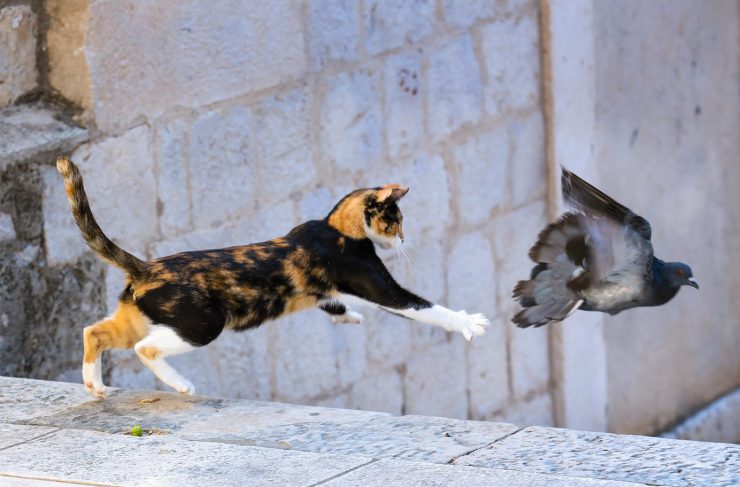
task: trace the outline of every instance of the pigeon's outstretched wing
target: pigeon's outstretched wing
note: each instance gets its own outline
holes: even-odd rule
[[[620,225],[631,228],[646,240],[651,240],[651,226],[647,220],[623,205],[571,172],[563,168],[561,182],[563,196],[566,202],[576,209],[586,214],[607,218]]]
[[[581,305],[582,301],[576,291],[567,286],[570,281],[578,278],[580,266],[585,257],[583,245],[585,235],[581,221],[584,216],[574,213],[567,213],[556,222],[549,225],[540,232],[537,242],[530,250],[529,257],[538,264],[533,268],[530,280],[519,281],[513,292],[513,297],[518,300],[523,309],[514,316],[512,320],[518,327],[541,326],[553,321],[561,321]]]

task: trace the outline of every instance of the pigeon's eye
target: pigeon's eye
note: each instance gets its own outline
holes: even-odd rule
[[[684,272],[682,269],[676,269],[675,274],[680,277],[684,277],[685,273]]]

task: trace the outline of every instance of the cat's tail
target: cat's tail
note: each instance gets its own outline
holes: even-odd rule
[[[92,250],[107,262],[124,270],[135,279],[145,277],[148,272],[147,263],[120,248],[105,235],[97,223],[91,211],[83,184],[82,177],[76,165],[66,157],[61,156],[56,159],[57,168],[63,177],[67,196],[76,222],[85,240]]]

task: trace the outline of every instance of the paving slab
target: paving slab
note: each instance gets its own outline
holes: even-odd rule
[[[391,457],[439,463],[445,463],[478,448],[483,447],[517,430],[516,426],[508,424],[459,420],[433,417],[411,416],[396,417],[385,413],[291,405],[256,401],[238,401],[186,396],[162,392],[120,390],[113,393],[107,400],[88,402],[31,420],[31,424],[119,433],[128,432],[135,423],[143,428],[189,440],[278,448],[323,453],[361,455],[383,458]]]
[[[37,426],[17,425],[0,423],[0,451],[11,446],[32,440],[33,439],[57,430],[57,428],[49,427]]]
[[[11,163],[28,159],[38,154],[50,151],[63,151],[68,150],[87,139],[88,135],[86,130],[66,123],[58,119],[55,113],[37,104],[4,107],[0,111],[0,171],[4,170]]]
[[[455,460],[455,464],[492,468],[502,468],[560,475],[627,481],[656,485],[686,486],[703,485],[716,487],[740,485],[740,445],[673,440],[649,437],[586,432],[553,428],[529,427],[488,447]]]
[[[331,478],[370,462],[368,457],[324,454],[225,444],[187,441],[165,436],[136,437],[80,430],[64,430],[3,450],[0,456],[0,481],[6,475],[83,483],[87,482],[122,485],[259,485],[306,486]]]
[[[378,485],[385,487],[446,487],[450,486],[520,487],[636,487],[645,484],[550,475],[527,472],[497,469],[485,469],[473,467],[387,460],[379,460],[321,485],[334,487]]]
[[[8,423],[29,421],[35,417],[53,414],[68,408],[96,400],[86,393],[82,384],[77,384],[5,377],[0,377],[0,422]]]
[[[62,482],[52,480],[37,478],[20,477],[12,476],[0,475],[0,486],[5,487],[70,487],[86,485],[88,486],[91,484],[82,484],[74,482],[70,482],[66,481]]]

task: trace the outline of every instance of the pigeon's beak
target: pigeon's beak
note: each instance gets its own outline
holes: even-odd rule
[[[690,286],[695,287],[693,288],[699,289],[699,286],[697,281],[692,277],[691,277],[687,279]]]

